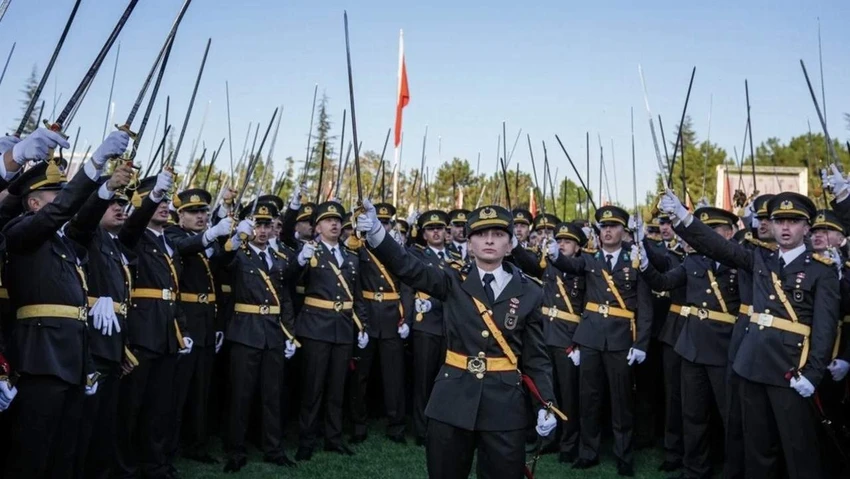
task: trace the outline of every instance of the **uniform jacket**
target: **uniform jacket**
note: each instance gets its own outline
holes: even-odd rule
[[[423,292],[415,290],[402,282],[402,288],[407,291],[406,297],[407,301],[405,305],[406,322],[412,330],[438,336],[445,336],[444,325],[444,311],[442,301]],[[460,261],[440,259],[429,247],[416,244],[408,247],[408,253],[429,266],[442,269],[459,269],[461,265]],[[415,309],[415,298],[431,301],[431,310],[426,313],[417,313]],[[447,247],[444,251],[448,253]]]
[[[402,288],[401,284],[395,276],[389,272],[386,266],[366,248],[359,248],[358,253],[360,265],[360,280],[362,291],[381,295],[394,293],[399,295],[399,299],[395,300],[385,299],[370,299],[364,298],[364,305],[367,312],[367,317],[372,319],[368,322],[367,332],[371,338],[397,338],[399,325],[403,323],[405,318],[404,303],[410,304],[410,300],[407,298],[411,291],[407,288]]]

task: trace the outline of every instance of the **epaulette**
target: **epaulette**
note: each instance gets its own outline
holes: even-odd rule
[[[527,278],[541,286],[543,285],[543,282],[539,279],[529,275],[525,273],[520,274],[523,278]]]
[[[458,271],[461,271],[463,267],[464,266],[460,263],[456,261],[449,261],[448,263],[450,267]]]
[[[849,268],[850,268],[850,261],[845,261],[844,263],[844,267]]]
[[[776,243],[769,243],[755,238],[751,235],[745,236],[745,240],[757,246],[773,251],[777,251],[779,247]]]
[[[669,252],[676,255],[680,257],[684,257],[686,253],[685,252],[683,249],[676,248],[678,249],[668,249],[668,253]]]
[[[464,275],[468,275],[470,272],[472,267],[472,263],[467,263],[463,265],[462,265],[460,269],[460,272]]]
[[[830,266],[834,264],[834,262],[832,258],[825,256],[822,255],[818,253],[815,253],[811,255],[813,259],[824,264],[828,266]]]
[[[414,244],[413,246],[419,249],[424,251],[426,247],[420,244]]]
[[[355,253],[363,246],[363,241],[355,235],[351,234],[345,241],[344,246],[349,250]]]
[[[581,249],[581,252],[592,255],[595,255],[598,251],[598,250],[594,248],[585,247]]]

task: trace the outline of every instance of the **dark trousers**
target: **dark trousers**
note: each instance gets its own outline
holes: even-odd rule
[[[446,350],[445,337],[434,335],[418,331],[413,331],[413,391],[412,395],[414,432],[417,438],[426,438],[428,420],[425,414],[425,409],[432,390],[435,378],[445,360]]]
[[[7,478],[23,478],[32,479],[73,477],[78,431],[84,404],[84,387],[70,384],[54,376],[37,376],[23,375],[16,384],[18,392],[11,409],[3,414],[13,414],[12,430],[4,433],[11,437],[10,448],[5,469]]]
[[[299,354],[302,354],[303,367],[301,404],[299,422],[299,446],[314,449],[318,430],[318,420],[320,409],[324,404],[324,437],[327,444],[338,444],[342,442],[342,413],[346,375],[352,353],[352,344],[336,344],[304,338],[300,340],[302,344]]]
[[[650,340],[646,358],[644,363],[632,365],[635,387],[635,414],[634,437],[635,444],[637,448],[651,447],[656,444],[657,432],[660,427],[661,418],[665,415],[664,393],[666,389],[662,386],[663,376],[663,362],[662,343],[654,338]]]
[[[673,347],[666,344],[662,344],[663,367],[665,400],[665,407],[664,460],[670,462],[682,462],[684,448],[683,431],[683,421],[681,387],[681,371],[682,359],[680,355],[674,351]]]
[[[558,405],[568,418],[566,422],[559,421],[560,432],[558,437],[560,441],[559,451],[569,453],[578,452],[579,446],[579,403],[580,399],[579,388],[579,370],[568,356],[565,348],[550,347],[549,351],[553,367],[553,376]]]
[[[118,450],[116,471],[117,477],[137,478],[140,469],[145,477],[164,477],[168,471],[166,451],[172,428],[173,381],[177,354],[169,354],[148,358],[136,353],[139,363],[130,374],[120,379],[118,432],[116,439]]]
[[[744,435],[743,428],[743,407],[740,390],[743,379],[734,371],[730,364],[727,369],[726,406],[727,415],[725,423],[724,440],[725,444],[724,459],[724,468],[723,475],[724,479],[743,479],[745,475]]]
[[[181,443],[181,435],[185,440],[186,452],[193,455],[206,454],[206,425],[211,376],[215,350],[214,346],[199,347],[195,346],[189,354],[179,356],[175,368],[173,409],[175,416],[168,452],[169,463],[174,461]]]
[[[351,408],[355,435],[364,435],[367,431],[368,412],[366,401],[369,379],[376,354],[380,355],[380,364],[383,395],[387,418],[387,434],[394,436],[403,434],[405,425],[404,364],[404,344],[400,336],[388,338],[370,338],[368,345],[360,353],[360,359],[357,365],[356,374],[356,382],[351,389]]]
[[[632,450],[632,439],[634,419],[634,399],[632,371],[626,359],[628,351],[601,351],[582,346],[579,379],[580,401],[580,418],[581,438],[580,457],[589,460],[598,459],[602,433],[602,405],[604,401],[602,395],[605,391],[606,383],[610,392],[611,418],[614,439],[613,452],[618,460],[629,464],[633,463]]]
[[[823,478],[817,429],[818,419],[814,416],[813,405],[809,403],[814,398],[803,398],[792,388],[767,385],[754,382],[742,378],[740,391],[743,408],[744,447],[746,458],[746,477],[759,479],[778,477],[780,466],[779,461],[784,457],[789,479]]]
[[[238,460],[246,457],[245,438],[250,416],[250,410],[255,391],[259,391],[260,395],[262,432],[262,449],[266,459],[275,459],[283,453],[280,413],[280,390],[283,379],[284,365],[284,348],[259,349],[231,342],[230,347],[230,405],[229,424],[226,443],[229,457]]]
[[[426,452],[428,475],[430,479],[467,479],[470,473],[474,454],[477,448],[477,477],[481,479],[520,479],[524,476],[525,442],[525,429],[506,431],[471,431],[459,428],[431,419],[428,423]]]
[[[722,423],[726,423],[726,367],[701,365],[682,359],[681,370],[682,401],[684,442],[684,472],[686,477],[700,479],[711,477],[710,432],[712,404],[716,404],[717,408],[721,415]]]
[[[98,382],[98,389],[95,395],[85,397],[83,408],[83,414],[78,436],[75,478],[96,478],[107,479],[111,477],[117,452],[115,440],[120,378],[120,366],[116,365],[108,371],[101,371],[102,375]]]

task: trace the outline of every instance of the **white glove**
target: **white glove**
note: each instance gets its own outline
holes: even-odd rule
[[[49,151],[58,147],[66,148],[70,148],[70,144],[60,133],[44,128],[38,128],[21,141],[14,145],[13,150],[13,159],[17,164],[22,165],[29,161],[36,161],[47,160]]]
[[[419,212],[414,210],[408,217],[407,220],[408,224],[412,227],[416,224],[419,216]]]
[[[404,246],[405,240],[405,239],[401,233],[397,228],[394,228],[390,230],[390,235],[399,245]]]
[[[368,344],[369,340],[369,335],[365,332],[359,332],[357,340],[359,350],[360,349],[365,349]]]
[[[315,253],[315,245],[310,242],[304,242],[302,248],[297,258],[299,265],[303,267],[313,257]]]
[[[362,204],[364,212],[359,215],[356,220],[356,229],[361,232],[366,234],[369,236],[373,236],[380,233],[379,232],[384,228],[377,217],[376,210],[369,199],[365,199]]]
[[[417,313],[428,313],[432,308],[432,304],[430,300],[417,298],[415,300],[415,309]]]
[[[794,389],[803,397],[809,397],[813,395],[815,391],[815,388],[811,382],[803,375],[799,375],[798,377],[792,377],[790,381],[790,386]]]
[[[222,331],[216,331],[215,334],[215,354],[219,353],[220,350],[223,345],[224,339],[224,332]]]
[[[245,219],[239,222],[237,226],[236,231],[237,235],[245,234],[246,236],[251,237],[253,236],[254,228],[254,224],[252,220]]]
[[[572,360],[573,364],[577,367],[580,366],[580,351],[578,348],[574,348],[571,352],[568,353],[568,358]]]
[[[750,225],[753,220],[755,220],[755,212],[753,202],[749,201],[745,206],[743,210],[743,214],[742,219],[745,225]]]
[[[824,251],[824,256],[832,260],[832,265],[836,269],[839,280],[842,279],[842,269],[844,263],[840,254],[835,247],[829,247]]]
[[[126,132],[118,130],[110,133],[99,147],[96,149],[91,158],[95,166],[100,170],[104,166],[109,159],[120,157],[127,149],[130,137]]]
[[[649,265],[649,261],[643,243],[638,243],[631,246],[630,254],[632,258],[638,257],[640,261],[639,265],[640,271],[644,271]]]
[[[846,180],[841,172],[835,164],[830,164],[830,168],[831,172],[827,180],[827,184],[832,188],[833,192],[836,197],[841,196],[845,193],[849,186]]]
[[[112,332],[120,333],[121,331],[118,319],[114,311],[114,305],[112,297],[99,297],[89,311],[89,315],[93,317],[93,328],[100,330],[102,335],[107,336],[111,336]]]
[[[184,348],[178,350],[178,354],[185,355],[191,353],[193,345],[193,341],[190,337],[186,336],[183,337]]]
[[[166,193],[171,190],[174,181],[173,174],[164,168],[158,175],[153,189],[150,194],[151,200],[158,202],[162,201],[164,198]]]
[[[549,435],[557,426],[557,420],[554,415],[543,409],[538,410],[537,423],[535,429],[539,436],[545,437]]]
[[[306,191],[306,184],[302,183],[299,187],[294,189],[290,198],[289,204],[289,208],[293,210],[298,210],[301,206],[301,198],[302,194]]]
[[[16,136],[10,135],[6,135],[1,137],[0,138],[0,155],[4,154],[7,151],[11,149],[18,143],[22,140]]]
[[[7,409],[17,394],[17,389],[7,380],[0,380],[0,412],[1,412]]]
[[[203,240],[205,245],[212,243],[216,238],[229,235],[233,226],[233,221],[232,217],[228,216],[219,221],[218,223],[204,232]]]
[[[627,355],[628,365],[630,366],[635,363],[640,364],[646,359],[646,354],[644,351],[634,348],[630,348],[630,349]]]
[[[87,384],[85,387],[85,392],[84,392],[86,396],[91,396],[95,395],[98,389],[99,381],[93,381],[91,387]],[[91,382],[93,378],[97,373],[93,373],[86,376],[90,380],[86,382]]]
[[[641,217],[633,215],[631,220],[630,220],[633,225],[632,229],[635,240],[637,243],[641,243],[643,241],[645,234],[643,221]]]
[[[697,204],[696,208],[701,208],[710,206],[709,199],[708,201],[707,197],[703,196],[699,201]]]
[[[835,359],[828,365],[828,369],[831,374],[834,381],[838,382],[842,380],[847,374],[850,369],[850,363],[841,359]]]
[[[548,254],[551,260],[555,260],[559,257],[560,253],[560,250],[558,245],[556,241],[550,241],[548,244]]]
[[[680,220],[684,220],[687,216],[689,214],[687,210],[672,190],[668,189],[662,196],[658,205],[660,210],[666,213],[674,215]]]
[[[289,359],[293,357],[296,351],[296,347],[294,343],[290,340],[286,340],[285,343],[285,349],[284,353],[285,359]]]
[[[407,339],[408,335],[409,337],[410,330],[409,326],[405,323],[403,323],[400,327],[399,325],[398,332],[399,336],[403,339]]]

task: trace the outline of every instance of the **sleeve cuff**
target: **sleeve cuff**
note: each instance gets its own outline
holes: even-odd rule
[[[101,170],[96,167],[92,161],[85,162],[84,168],[83,168],[87,177],[93,181],[97,181],[100,175]]]
[[[375,248],[382,243],[385,238],[386,234],[385,228],[381,227],[377,233],[367,235],[367,241],[372,248]]]
[[[111,200],[114,196],[114,191],[110,191],[107,187],[106,183],[104,183],[99,188],[97,193],[99,198],[103,200]]]

